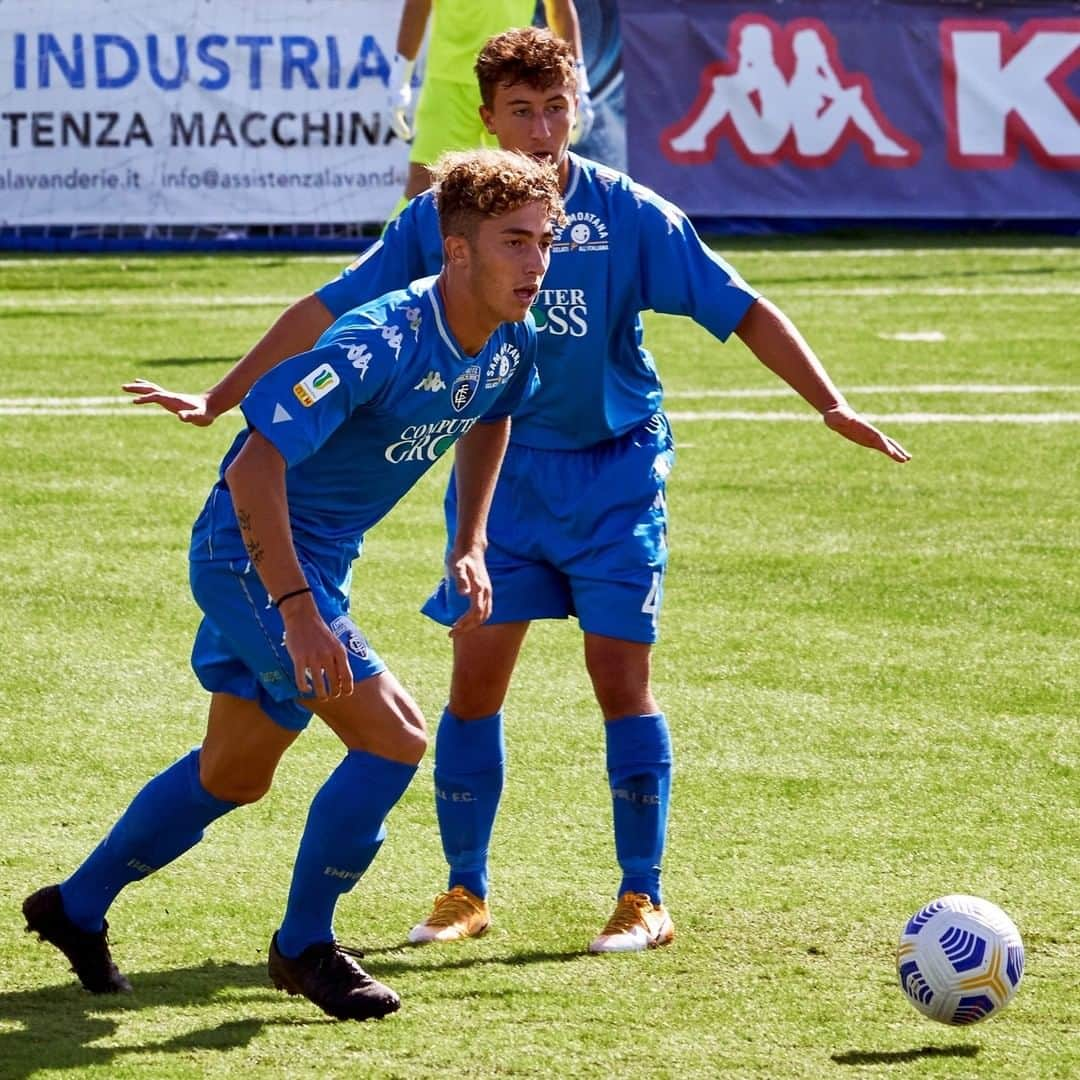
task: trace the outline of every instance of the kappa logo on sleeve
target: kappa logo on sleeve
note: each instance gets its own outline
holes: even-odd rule
[[[346,350],[347,358],[358,372],[362,381],[366,375],[373,355],[366,345],[362,344],[357,345],[353,344],[342,343],[341,347]]]
[[[305,408],[310,407],[340,384],[340,378],[329,364],[323,363],[293,387],[294,394]]]

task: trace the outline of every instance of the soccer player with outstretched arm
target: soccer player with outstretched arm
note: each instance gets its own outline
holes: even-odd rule
[[[485,123],[504,148],[520,150],[558,167],[568,222],[555,238],[550,269],[535,305],[541,389],[514,414],[511,438],[490,511],[488,560],[494,593],[492,617],[473,634],[456,638],[449,701],[436,733],[435,801],[450,880],[427,918],[410,932],[413,941],[449,941],[482,933],[489,926],[488,848],[504,779],[503,701],[531,620],[576,616],[584,637],[584,660],[604,723],[616,856],[621,873],[613,914],[588,947],[595,952],[638,951],[672,941],[675,927],[663,901],[661,881],[673,757],[668,721],[651,688],[650,659],[658,633],[667,556],[665,482],[675,456],[655,360],[643,343],[642,310],[690,316],[723,342],[733,333],[819,413],[829,430],[900,463],[909,460],[906,450],[853,411],[792,322],[705,245],[681,210],[627,176],[568,152],[576,105],[573,55],[551,32],[530,28],[500,34],[485,45],[477,63]],[[339,278],[294,305],[216,387],[202,395],[174,394],[148,384],[131,385],[143,403],[158,403],[191,423],[205,424],[232,405],[254,375],[275,361],[280,340],[303,334],[351,305],[431,268],[440,257],[435,202],[429,192],[416,197],[375,244]],[[424,607],[433,618],[452,624],[461,604],[445,581]],[[452,482],[446,495],[449,544],[454,545],[456,492]]]

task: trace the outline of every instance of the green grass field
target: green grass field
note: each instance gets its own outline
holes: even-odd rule
[[[672,947],[645,955],[593,957],[583,951],[610,911],[616,880],[600,722],[583,668],[577,624],[534,626],[506,707],[511,768],[492,854],[494,929],[481,941],[416,950],[402,943],[444,881],[428,762],[390,820],[390,837],[368,876],[340,905],[336,929],[405,1000],[401,1012],[380,1024],[340,1024],[269,987],[264,967],[308,801],[341,755],[335,738],[316,724],[290,751],[264,801],[224,819],[180,862],[123,894],[111,913],[113,951],[137,992],[118,1001],[81,992],[58,955],[23,933],[19,905],[29,891],[68,874],[148,777],[201,739],[206,699],[186,664],[197,615],[185,581],[188,532],[239,418],[200,431],[119,402],[121,382],[139,375],[192,391],[210,384],[293,298],[327,280],[345,260],[331,257],[10,258],[0,261],[0,471],[0,737],[3,743],[0,956],[0,1076],[159,1077],[889,1077],[1064,1078],[1080,1074],[1080,730],[1077,722],[1080,250],[1061,241],[865,240],[726,244],[738,269],[793,316],[851,399],[915,455],[904,467],[843,442],[818,423],[736,340],[722,347],[686,320],[649,316],[646,330],[664,375],[680,456],[669,486],[673,550],[654,684],[672,723],[678,762],[665,884],[678,935]],[[898,989],[892,953],[903,922],[920,904],[948,891],[985,895],[1012,915],[1028,948],[1025,980],[1008,1011],[975,1028],[949,1029],[919,1017]],[[355,617],[434,723],[442,708],[450,663],[445,633],[416,611],[441,572],[441,466],[372,534],[355,579]]]

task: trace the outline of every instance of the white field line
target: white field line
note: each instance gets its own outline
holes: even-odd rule
[[[860,413],[863,417],[873,423],[894,424],[935,424],[958,423],[981,424],[1067,424],[1080,423],[1080,412],[988,414],[973,414],[910,412],[906,413]],[[159,409],[136,409],[125,411],[116,408],[87,406],[73,407],[34,407],[0,406],[0,417],[31,416],[87,417],[94,416],[127,416],[168,417],[168,413]],[[819,421],[815,414],[802,412],[714,411],[699,412],[675,411],[666,414],[674,422],[718,421],[793,422]]]
[[[898,394],[1025,395],[1047,393],[1080,393],[1080,384],[922,384],[846,387],[845,392],[851,395],[889,395]],[[52,409],[63,411],[87,407],[110,407],[109,411],[132,404],[133,395],[99,395],[95,396],[34,396],[0,397],[0,408],[13,409]],[[665,399],[733,398],[746,399],[796,398],[791,388],[779,387],[717,389],[694,389],[665,392]],[[165,410],[149,405],[137,407],[134,411],[166,415]]]
[[[168,416],[169,414],[160,409],[137,409],[124,412],[116,408],[85,406],[68,407],[46,406],[32,406],[28,407],[0,405],[0,416],[62,416],[66,417],[81,416],[121,416],[144,415]]]
[[[295,301],[295,294],[223,296],[219,295],[142,295],[131,293],[105,295],[89,294],[77,296],[0,297],[0,309],[48,312],[63,309],[81,309],[90,312],[104,307],[140,310],[157,308],[286,307]],[[845,297],[854,299],[905,296],[943,297],[958,296],[1080,296],[1080,283],[1039,286],[926,286],[782,287],[774,291],[788,298]]]
[[[951,296],[1028,296],[1059,295],[1080,295],[1080,283],[1039,286],[858,286],[849,288],[822,286],[783,288],[777,290],[787,297],[879,297],[912,296],[944,297]]]
[[[800,248],[796,250],[780,250],[773,248],[739,248],[738,256],[770,256],[781,258],[933,258],[961,251],[982,255],[1019,256],[1058,256],[1071,255],[1080,259],[1080,246],[1030,247],[986,246],[955,246],[923,248],[859,248],[843,249],[821,248]],[[5,266],[37,266],[60,267],[71,265],[102,264],[103,255],[55,256],[16,256],[0,257],[0,270]],[[360,250],[358,246],[342,247],[342,253],[283,255],[290,263],[345,265]],[[172,259],[171,254],[154,257],[140,254],[128,256],[118,253],[109,257],[118,260],[126,258],[143,263]],[[278,257],[273,253],[248,252],[249,261]],[[722,241],[718,246],[724,248]]]
[[[980,414],[915,412],[901,413],[880,413],[860,412],[861,417],[873,423],[913,424],[979,423],[986,424],[1027,424],[1080,423],[1080,412]],[[693,412],[675,411],[666,413],[673,422],[716,421],[762,421],[769,422],[802,421],[820,422],[820,418],[812,412],[769,412],[731,410]]]
[[[107,396],[31,396],[0,398],[0,416],[144,416],[171,417],[165,410],[151,406],[131,407],[132,397],[111,395]],[[1036,424],[1080,422],[1080,412],[969,413],[909,411],[892,413],[862,413],[869,421],[887,423],[991,423]],[[907,386],[871,386],[852,388],[849,393],[865,395],[908,393],[994,395],[1048,393],[1072,393],[1080,391],[1080,385],[914,384]],[[819,419],[811,410],[794,410],[787,411],[711,410],[674,410],[667,414],[675,422],[716,421],[813,422]],[[669,394],[668,398],[792,398],[793,392],[785,387],[679,391]]]
[[[1080,393],[1080,384],[1051,385],[999,384],[912,384],[912,385],[845,387],[844,391],[846,395],[901,394],[909,393],[926,394],[963,394],[986,395],[1054,393]],[[793,396],[793,391],[785,387],[733,389],[695,389],[664,392],[666,399],[691,398],[783,398]]]
[[[229,296],[216,295],[144,296],[132,293],[97,295],[22,298],[16,297],[0,297],[0,309],[16,309],[48,312],[52,310],[79,308],[89,312],[102,307],[138,309],[156,308],[289,306],[298,298],[295,294],[269,295]]]

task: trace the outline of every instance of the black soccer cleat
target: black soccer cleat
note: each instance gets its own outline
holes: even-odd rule
[[[26,932],[37,933],[40,939],[56,947],[65,955],[84,988],[95,994],[124,993],[132,991],[131,984],[112,961],[107,938],[108,922],[100,932],[83,931],[65,913],[58,884],[37,890],[24,901],[22,908],[27,923]]]
[[[367,974],[353,958],[363,954],[342,946],[335,941],[310,945],[296,958],[285,957],[279,952],[276,932],[270,943],[268,970],[271,981],[277,989],[306,997],[326,1013],[338,1019],[366,1020],[380,1018],[397,1010],[402,1002],[396,993]]]

